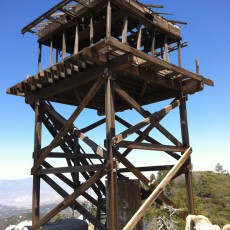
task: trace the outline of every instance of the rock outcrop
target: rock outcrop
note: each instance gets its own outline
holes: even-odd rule
[[[28,220],[24,221],[23,221],[16,225],[11,225],[4,230],[29,230],[32,225],[32,221],[26,221]]]
[[[77,219],[67,219],[58,221],[52,223],[52,222],[47,223],[41,230],[88,230],[88,225],[85,221]]]
[[[212,225],[212,224],[208,218],[204,216],[200,215],[196,216],[197,215],[188,215],[186,219],[186,225],[185,230],[221,230],[219,226],[215,225]]]
[[[85,221],[77,219],[67,219],[58,221],[55,222],[51,222],[47,223],[44,227],[41,228],[41,230],[88,230],[88,225]],[[16,225],[12,225],[6,228],[5,230],[27,230],[31,229],[32,225],[32,221],[24,221]]]
[[[230,230],[230,224],[226,225],[221,229],[224,230]]]

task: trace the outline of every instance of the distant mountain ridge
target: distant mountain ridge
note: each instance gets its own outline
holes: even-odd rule
[[[0,204],[0,219],[9,217],[13,215],[16,215],[24,213],[29,213],[31,212],[31,208],[22,207],[18,207],[5,205]]]
[[[0,203],[1,205],[18,207],[27,208],[31,208],[32,204],[32,177],[30,178],[14,180],[0,180]],[[41,204],[44,205],[52,203],[56,203],[62,198],[52,189],[45,182],[41,181]],[[63,185],[65,189],[71,191],[71,189],[66,186],[66,189],[64,185]]]

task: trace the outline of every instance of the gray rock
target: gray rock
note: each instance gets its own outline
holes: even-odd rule
[[[77,219],[67,219],[58,221],[52,223],[52,222],[47,223],[41,230],[88,230],[88,225],[85,221]]]
[[[25,220],[25,221],[20,222],[19,224],[15,226],[14,230],[28,230],[28,228],[32,226],[32,221]]]
[[[230,230],[230,224],[228,224],[226,225],[221,229],[224,230]]]
[[[14,230],[15,229],[15,225],[11,225],[4,230]]]
[[[212,225],[212,224],[208,218],[204,216],[200,215],[188,215],[186,219],[186,225],[185,230],[220,230],[220,227],[216,225]]]

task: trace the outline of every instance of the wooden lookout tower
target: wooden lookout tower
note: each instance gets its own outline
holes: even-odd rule
[[[6,90],[8,94],[25,97],[25,102],[35,111],[35,136],[33,156],[34,162],[31,172],[33,176],[33,198],[32,211],[33,229],[38,230],[63,209],[70,207],[79,212],[94,225],[95,229],[123,230],[143,229],[140,220],[151,205],[155,202],[177,207],[164,193],[163,189],[174,179],[184,173],[187,192],[188,213],[194,213],[194,208],[191,161],[190,155],[192,151],[189,142],[186,108],[187,95],[203,90],[204,85],[214,86],[212,81],[200,75],[199,69],[194,73],[182,68],[181,48],[186,45],[182,42],[181,33],[176,21],[168,20],[145,5],[135,0],[64,0],[39,17],[21,30],[23,34],[29,32],[38,35],[38,72]],[[63,199],[56,207],[43,217],[40,216],[40,183],[41,179],[50,185]],[[174,117],[178,110],[179,138],[160,122],[173,111]],[[145,173],[168,169],[167,175],[159,184],[150,182]],[[91,214],[76,198],[82,196],[96,208],[96,214]],[[133,152],[148,158],[149,165],[136,165]],[[154,162],[159,153],[163,156],[167,155],[175,163],[168,165],[162,160],[160,165]],[[41,69],[44,64],[42,50],[49,48],[49,68]],[[140,181],[148,188],[148,197],[141,203]],[[45,147],[42,127],[49,131],[51,140]],[[74,108],[71,115],[66,118],[65,108]],[[157,131],[165,138],[163,142],[154,136]],[[135,201],[135,205],[129,213],[124,210]],[[70,194],[59,182],[63,182],[72,190]],[[155,110],[155,105],[165,103],[163,108]],[[178,216],[184,219],[187,213],[181,211]],[[177,64],[171,64],[171,52]],[[95,116],[89,115],[88,110],[96,111]],[[133,175],[137,180],[129,180],[127,175]],[[132,116],[141,117],[137,122]],[[61,104],[63,109],[56,109]],[[80,125],[77,120],[81,117]]]

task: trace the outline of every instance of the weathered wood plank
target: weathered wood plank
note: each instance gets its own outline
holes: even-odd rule
[[[46,223],[53,217],[57,214],[62,210],[66,208],[78,197],[82,194],[89,188],[99,180],[106,174],[108,169],[108,165],[107,165],[104,167],[95,174],[87,181],[83,184],[70,195],[64,198],[64,200],[47,214],[47,215],[40,219],[33,227],[34,229],[38,229]]]
[[[189,157],[186,163],[187,165],[185,172],[186,189],[187,193],[187,200],[188,212],[191,214],[195,214],[195,207],[194,196],[193,187],[192,170],[191,157]],[[180,113],[181,131],[182,137],[182,141],[183,145],[189,147],[190,145],[189,140],[188,123],[187,116],[186,101],[187,97],[183,97],[183,100],[180,106],[179,107]]]
[[[88,154],[90,153],[84,154],[79,153],[81,154],[66,153],[52,152],[46,157],[51,158],[61,158],[76,159],[99,159],[100,157],[99,155],[95,154]]]
[[[105,42],[110,45],[119,50],[126,52],[128,52],[140,58],[142,58],[147,61],[149,61],[153,64],[163,69],[166,69],[174,71],[177,75],[180,74],[184,75],[193,79],[196,80],[203,82],[205,84],[212,86],[214,86],[214,84],[212,80],[202,77],[204,76],[198,75],[187,70],[177,66],[169,63],[165,61],[147,54],[141,51],[131,47],[127,45],[122,43],[115,39],[111,37],[109,37],[105,39]]]
[[[122,43],[127,43],[127,37],[128,23],[128,15],[126,11],[123,15],[123,21],[122,36]]]
[[[82,165],[80,166],[64,167],[41,169],[39,169],[36,173],[36,175],[53,174],[69,173],[80,172],[84,172],[97,171],[101,169],[104,165],[102,164],[97,164],[99,165],[93,164],[95,165]]]
[[[80,138],[83,141],[96,153],[103,158],[107,158],[107,152],[103,148],[98,145],[88,137],[82,132],[78,129],[76,127],[72,126],[71,134],[72,133],[74,133],[75,138],[76,136]],[[51,115],[56,119],[63,125],[65,125],[67,121],[66,119],[59,114],[53,109],[46,105],[44,105],[44,107],[49,113]]]
[[[79,24],[77,20],[76,25],[75,37],[74,50],[74,54],[78,53],[79,51]]]
[[[159,123],[155,124],[156,129],[157,129],[168,139],[174,144],[177,146],[182,146],[182,143],[174,136],[166,129]]]
[[[42,50],[42,45],[43,44],[39,43],[38,54],[38,72],[42,71],[41,70],[41,64]]]
[[[105,123],[106,119],[104,118],[100,120],[84,128],[83,128],[79,130],[83,133],[85,133],[101,125]]]
[[[39,152],[41,148],[42,134],[42,118],[41,120],[42,114],[41,107],[38,101],[36,104],[35,102],[35,124],[34,143],[34,153],[33,155],[34,159],[34,163],[35,165],[38,159],[38,152]],[[32,198],[32,223],[35,224],[39,221],[40,217],[40,176],[34,174],[33,179]]]
[[[98,78],[98,79],[93,85],[88,93],[82,101],[77,108],[73,113],[60,131],[55,137],[48,147],[45,150],[33,167],[31,170],[32,174],[33,174],[37,171],[41,164],[48,155],[56,145],[61,139],[72,127],[74,121],[82,111],[91,99],[94,96],[105,80],[104,78]]]
[[[123,229],[124,230],[128,230],[133,229],[138,222],[143,216],[144,214],[147,210],[161,193],[162,193],[163,189],[167,186],[174,176],[183,165],[189,157],[192,151],[191,147],[190,149],[189,147],[184,154],[174,167],[172,168],[166,176],[160,183],[152,193],[145,201],[139,209],[127,224]]]
[[[120,142],[127,137],[137,131],[149,124],[152,123],[158,122],[159,119],[167,114],[172,110],[181,104],[180,100],[175,100],[177,101],[174,101],[169,105],[163,109],[159,111],[152,114],[141,122],[129,128],[121,133],[116,135],[113,139],[114,143],[116,143],[116,144]]]
[[[63,31],[62,38],[62,59],[65,59],[66,57],[66,38],[67,40],[66,35],[66,31]]]
[[[108,0],[107,6],[107,10],[106,25],[106,37],[110,37],[111,35],[111,19],[112,21],[111,16],[111,4],[110,0]]]
[[[139,136],[136,138],[135,142],[142,142],[144,139],[149,142],[153,144],[156,144],[161,145],[161,143],[157,141],[148,135],[148,131],[151,130],[154,125],[149,125],[143,132],[139,130],[136,132]],[[116,120],[128,128],[132,127],[132,125],[120,118],[121,117],[116,116]],[[166,151],[167,154],[174,158],[178,160],[180,159],[180,155],[174,152],[170,152]],[[131,149],[126,149],[123,153],[124,156],[126,156],[133,150]]]
[[[152,171],[160,171],[165,170],[169,170],[175,165],[162,165],[158,166],[151,166],[137,167],[135,168],[141,172]],[[131,171],[127,168],[119,168],[119,171],[117,172],[123,173],[127,173]]]
[[[50,66],[54,65],[53,64],[53,38],[51,35],[50,44]]]
[[[114,97],[114,82],[113,80],[111,71],[108,71],[108,78],[106,82],[105,93],[105,103],[106,125],[106,146],[108,157],[110,164],[110,171],[108,177],[108,207],[107,205],[108,212],[107,210],[108,216],[108,228],[111,229],[118,230],[118,214],[117,193],[117,173],[116,162],[114,154],[114,149],[111,142],[113,137],[115,136],[115,118]]]
[[[99,228],[100,229],[106,230],[107,228],[104,227],[101,222],[97,219],[91,214],[81,205],[75,200],[70,206],[71,206],[71,208],[76,210],[81,214],[88,220],[93,224],[94,224],[94,226]],[[68,197],[69,195],[66,191],[50,178],[48,176],[44,175],[42,177],[44,181],[48,184],[58,193],[64,198]],[[88,193],[83,193],[86,194]]]
[[[178,146],[161,145],[155,144],[143,143],[128,141],[122,141],[115,145],[118,147],[122,148],[135,149],[152,150],[159,151],[163,151],[168,152],[166,151],[173,152],[184,152],[187,148],[188,147]]]
[[[137,177],[140,181],[144,183],[144,185],[148,187],[151,191],[155,191],[154,190],[158,184],[157,183],[156,181],[153,183],[150,182],[149,179],[146,178],[144,174],[143,174],[128,160],[121,154],[117,151],[115,153],[118,160],[119,161]],[[173,206],[171,207],[177,208],[175,204],[169,199],[164,195],[163,190],[162,192],[159,196],[159,199],[163,201],[166,205]],[[183,219],[185,220],[185,219],[187,215],[185,212],[181,212],[177,214]]]

